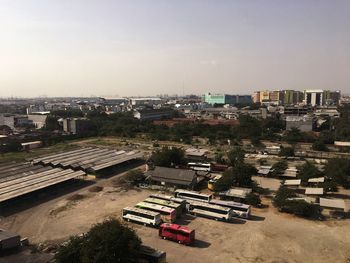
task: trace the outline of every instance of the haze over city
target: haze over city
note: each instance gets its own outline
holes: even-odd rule
[[[35,1],[1,0],[0,5],[0,97],[18,96],[22,97],[49,96],[146,96],[160,94],[202,94],[207,91],[237,94],[251,94],[254,90],[269,89],[325,89],[340,90],[344,93],[350,92],[350,0],[324,1],[320,0],[308,1],[125,1]]]

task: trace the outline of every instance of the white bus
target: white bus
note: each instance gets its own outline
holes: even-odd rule
[[[145,225],[155,226],[159,226],[162,222],[160,213],[146,210],[135,207],[125,207],[122,212],[122,216],[124,220],[136,222],[141,223]]]
[[[162,221],[168,223],[173,223],[176,219],[176,210],[172,208],[165,206],[160,205],[152,203],[142,202],[140,202],[136,204],[136,208],[137,207],[141,209],[152,211],[159,213]]]
[[[211,170],[211,164],[209,163],[201,163],[189,162],[188,165],[189,168],[195,171],[201,171],[210,172]]]
[[[196,216],[200,216],[210,218],[217,220],[227,221],[231,221],[232,217],[236,214],[229,208],[216,205],[208,204],[207,203],[191,201],[188,206],[188,212]]]
[[[241,203],[232,201],[226,201],[214,199],[213,199],[208,203],[221,206],[229,208],[233,209],[232,210],[236,215],[236,216],[247,219],[250,217],[251,211],[251,206],[246,204]]]
[[[184,199],[189,200],[204,202],[208,202],[207,203],[212,199],[212,194],[203,194],[198,192],[185,190],[181,189],[177,189],[175,192],[175,197]]]

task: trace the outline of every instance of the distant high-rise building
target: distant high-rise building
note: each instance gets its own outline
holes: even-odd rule
[[[324,92],[324,104],[329,105],[338,105],[341,97],[341,92],[339,91],[331,91],[327,90],[325,91]]]
[[[313,106],[318,106],[327,105],[338,104],[341,97],[341,95],[340,91],[320,90],[305,90],[304,93],[304,100],[305,104]]]
[[[250,95],[237,95],[219,94],[215,94],[207,93],[202,96],[202,102],[204,102],[212,105],[217,104],[233,104],[231,105],[238,104],[247,104],[252,103],[252,99]]]
[[[319,106],[323,105],[324,101],[324,99],[323,95],[324,91],[322,90],[305,90],[304,93],[304,100],[307,105],[315,106]]]
[[[260,103],[260,91],[257,91],[253,93],[252,98],[253,103]]]
[[[284,93],[283,104],[286,105],[294,105],[302,102],[304,97],[303,93],[301,91],[289,90],[284,90],[283,93]]]

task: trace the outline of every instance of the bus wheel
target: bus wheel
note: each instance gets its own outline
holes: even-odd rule
[[[179,244],[181,244],[181,241],[178,241]]]
[[[146,226],[148,224],[145,223],[142,225]]]
[[[164,235],[163,239],[166,240],[166,237]]]
[[[128,222],[130,222],[130,219],[127,219]]]
[[[215,218],[215,221],[218,221],[218,218]]]

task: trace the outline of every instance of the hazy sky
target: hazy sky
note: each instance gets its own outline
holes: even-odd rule
[[[211,0],[93,0],[0,0],[0,96],[101,96],[151,95],[160,94],[219,92],[247,94],[260,89],[304,89],[308,88],[337,89],[350,93],[350,0]]]

